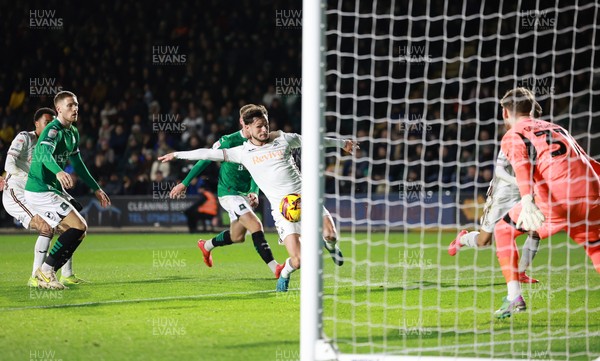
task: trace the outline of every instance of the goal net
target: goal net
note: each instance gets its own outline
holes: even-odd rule
[[[508,290],[493,246],[477,250],[464,247],[452,258],[447,247],[461,229],[477,230],[504,130],[499,100],[507,90],[520,86],[532,90],[542,108],[542,119],[562,125],[594,159],[600,156],[600,103],[598,5],[590,1],[559,1],[551,8],[545,2],[497,1],[403,1],[329,0],[319,8],[322,22],[321,43],[322,122],[327,136],[353,138],[360,142],[360,149],[353,156],[336,149],[325,149],[323,160],[324,203],[337,223],[345,264],[339,268],[325,254],[322,259],[321,311],[318,318],[318,344],[329,343],[335,352],[317,359],[392,359],[409,356],[426,357],[528,359],[594,359],[600,357],[600,278],[583,249],[562,232],[542,241],[526,274],[540,282],[520,285],[528,310],[499,321],[494,316]],[[304,213],[320,213],[315,202],[303,198]],[[305,5],[303,27],[310,26],[309,9]],[[314,39],[304,38],[304,57],[308,48]],[[521,252],[525,237],[517,238],[517,246]],[[306,177],[320,170],[303,168]],[[304,83],[303,103],[311,89]],[[303,128],[304,136],[320,127]],[[303,278],[308,275],[303,255]]]

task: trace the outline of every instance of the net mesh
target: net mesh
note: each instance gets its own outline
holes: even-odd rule
[[[600,278],[583,250],[562,232],[543,241],[527,273],[541,282],[521,285],[528,311],[506,320],[493,320],[493,314],[506,294],[506,285],[493,248],[461,250],[456,257],[450,257],[446,249],[460,229],[478,230],[488,186],[494,174],[494,166],[504,129],[499,101],[507,90],[521,86],[533,91],[542,108],[542,119],[562,125],[593,158],[600,154],[600,119],[598,65],[598,5],[588,1],[559,1],[547,9],[539,2],[483,1],[326,1],[325,55],[326,127],[329,136],[356,138],[362,147],[352,156],[330,149],[326,154],[325,202],[341,229],[340,244],[347,261],[341,268],[325,261],[323,331],[345,353],[370,353],[546,359],[588,359],[600,356]],[[520,250],[524,239],[517,239]]]

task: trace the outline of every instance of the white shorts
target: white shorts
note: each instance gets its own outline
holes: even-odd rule
[[[231,222],[237,221],[239,217],[243,215],[252,211],[252,207],[250,206],[249,201],[247,197],[241,196],[228,195],[226,196],[218,197],[219,202],[222,207],[227,211]]]
[[[301,222],[291,222],[284,218],[278,209],[272,209],[272,214],[279,237],[280,241],[279,244],[282,245],[284,239],[288,236],[292,234],[301,234]],[[323,208],[322,217],[331,216],[328,210],[324,206]]]
[[[36,213],[27,204],[25,197],[24,191],[20,189],[6,188],[3,192],[2,199],[2,203],[7,213],[17,220],[22,224],[24,228],[29,229],[29,225],[32,219]]]
[[[57,194],[53,192],[32,192],[25,190],[25,198],[28,206],[32,210],[48,223],[53,229],[72,211],[78,213],[69,201],[66,196]]]
[[[481,225],[480,229],[488,233],[493,233],[496,224],[514,205],[520,201],[520,197],[516,195],[512,197],[504,197],[500,198],[498,197],[488,196],[485,204],[483,214],[480,220]]]

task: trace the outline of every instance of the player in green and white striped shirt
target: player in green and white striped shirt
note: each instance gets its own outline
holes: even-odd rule
[[[258,205],[258,195],[259,189],[244,166],[236,163],[223,162],[220,169],[217,193],[220,205],[228,212],[230,219],[230,229],[220,233],[210,240],[198,240],[198,246],[203,254],[205,264],[211,268],[213,264],[211,252],[213,248],[244,242],[246,231],[251,233],[254,245],[258,253],[277,278],[284,266],[278,264],[273,257],[272,252],[266,240],[262,223],[253,211]],[[170,193],[172,199],[184,194],[191,181],[202,173],[211,162],[207,160],[199,160],[183,181],[175,186]],[[213,145],[213,149],[227,149],[242,145],[248,138],[243,128],[239,131],[222,137]],[[246,105],[240,109],[240,124],[242,113],[252,105]]]

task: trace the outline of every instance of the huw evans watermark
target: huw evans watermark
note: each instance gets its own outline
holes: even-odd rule
[[[44,96],[48,96],[52,97],[64,89],[62,86],[58,85],[56,78],[41,77],[29,78],[29,94],[31,97]]]
[[[420,64],[429,63],[433,61],[430,55],[426,54],[426,48],[424,45],[420,46],[416,45],[412,45],[410,46],[399,46],[399,61],[402,63],[407,63]]]
[[[62,29],[64,24],[63,18],[57,16],[56,10],[40,9],[35,10],[31,9],[29,11],[29,27],[32,29]]]
[[[553,29],[555,28],[556,20],[555,15],[550,14],[549,10],[526,10],[520,12],[520,24],[523,29],[528,30],[542,30]]]
[[[528,77],[517,80],[517,86],[526,88],[531,90],[536,96],[540,96],[549,95],[555,94],[555,88],[552,84],[552,79],[547,77],[543,78]]]
[[[155,65],[184,65],[187,60],[187,54],[183,54],[179,46],[161,45],[156,45],[152,47],[152,63]]]
[[[291,78],[275,78],[275,89],[276,95],[283,96],[301,95],[302,82],[301,78],[289,77]]]
[[[169,114],[153,114],[151,119],[152,123],[152,129],[153,133],[166,132],[164,133],[180,134],[186,131],[187,127],[186,124],[181,121],[179,114]]]
[[[275,21],[276,27],[284,29],[301,29],[302,25],[302,10],[275,10]]]

